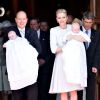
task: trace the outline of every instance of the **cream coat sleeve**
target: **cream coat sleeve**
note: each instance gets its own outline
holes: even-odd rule
[[[52,53],[56,53],[57,47],[58,49],[56,36],[57,35],[54,29],[55,28],[51,28],[50,33],[50,46]]]

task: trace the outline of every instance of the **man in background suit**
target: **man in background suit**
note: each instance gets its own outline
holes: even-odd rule
[[[84,33],[87,32],[89,37],[91,38],[91,42],[89,43],[87,48],[86,48],[87,64],[88,77],[87,80],[86,97],[86,100],[95,100],[95,89],[96,77],[97,69],[100,65],[100,33],[99,33],[95,30],[92,28],[94,21],[94,16],[92,12],[86,12],[84,13],[83,14],[82,22],[83,26],[82,24],[81,29]],[[83,91],[79,91],[78,94],[78,100],[84,100],[82,99],[83,93]]]
[[[26,13],[24,11],[20,11],[16,14],[15,23],[16,21],[16,26],[11,27],[7,30],[10,31],[12,30],[15,31],[17,35],[23,38],[26,38],[32,46],[34,46],[38,52],[39,54],[41,51],[41,46],[39,41],[37,35],[36,31],[31,30],[31,29],[26,27],[26,26],[28,19]],[[38,98],[38,94],[37,83],[38,82],[34,83],[31,85],[25,87],[18,90],[12,90],[12,100],[37,100]],[[28,65],[27,67],[29,67]]]
[[[54,55],[51,54],[49,40],[49,32],[46,30],[44,30],[40,29],[40,25],[41,23],[38,18],[32,18],[30,21],[30,26],[32,29],[37,31],[38,37],[39,40],[42,48],[42,52],[41,53],[38,57],[39,66],[38,81],[38,100],[56,100],[56,96],[48,93],[49,92],[49,88],[51,79],[52,71],[53,67]]]

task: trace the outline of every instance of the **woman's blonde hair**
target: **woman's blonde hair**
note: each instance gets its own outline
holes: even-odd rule
[[[65,13],[67,16],[67,11],[64,9],[59,9],[56,11],[56,15],[59,13]]]

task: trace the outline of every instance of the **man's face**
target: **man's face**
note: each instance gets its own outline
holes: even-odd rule
[[[19,12],[16,17],[15,20],[18,27],[22,29],[23,28],[26,26],[28,20],[26,14],[23,12]]]
[[[34,19],[30,21],[30,28],[37,31],[38,30],[40,25],[37,20],[34,20]]]
[[[86,19],[86,18],[82,20],[83,24],[83,25],[86,30],[91,29],[94,22],[93,19]]]
[[[40,29],[44,31],[47,31],[48,29],[48,23],[46,22],[41,22],[40,25]]]

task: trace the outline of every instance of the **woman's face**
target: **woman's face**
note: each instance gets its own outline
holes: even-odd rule
[[[63,28],[67,27],[66,26],[67,21],[67,17],[66,13],[59,12],[58,14],[57,12],[56,19],[60,27],[61,26]]]

